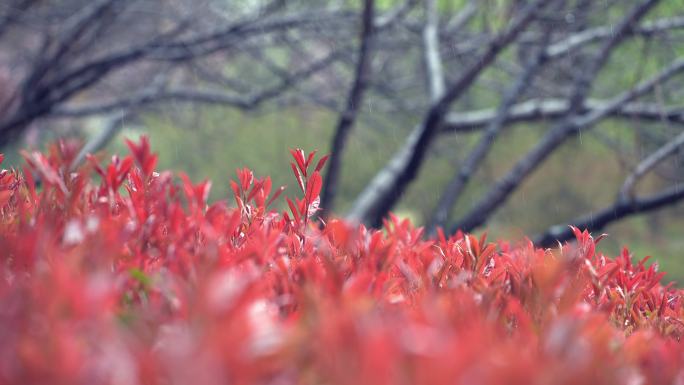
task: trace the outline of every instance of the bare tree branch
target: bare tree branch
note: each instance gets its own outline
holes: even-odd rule
[[[622,201],[631,201],[634,194],[634,187],[639,180],[656,166],[678,150],[684,145],[684,131],[644,159],[642,160],[628,176],[625,180],[618,194],[618,199]]]
[[[371,75],[371,63],[372,41],[374,33],[374,0],[365,0],[362,18],[358,58],[353,84],[347,97],[346,107],[340,116],[336,126],[330,149],[330,154],[321,202],[321,206],[325,208],[325,214],[332,212],[335,197],[337,192],[341,167],[341,162],[348,136],[356,120],[362,101],[364,91]]]
[[[407,0],[402,3],[396,6],[391,10],[382,15],[375,17],[374,22],[374,29],[377,31],[385,29],[391,26],[406,16],[407,13],[417,4],[419,0]]]
[[[583,129],[589,129],[621,106],[637,98],[650,92],[658,85],[679,73],[684,71],[684,59],[679,59],[656,75],[612,99],[601,109],[594,110],[586,115],[565,120],[549,132],[526,156],[519,160],[509,173],[497,183],[471,211],[452,228],[453,232],[459,229],[470,231],[485,222],[488,218],[510,195],[519,184],[537,168],[541,165],[546,158],[567,138]]]
[[[391,209],[417,174],[432,140],[440,128],[444,117],[452,103],[465,93],[482,72],[486,68],[492,63],[503,49],[509,45],[532,20],[536,11],[545,6],[551,0],[536,0],[527,5],[504,32],[498,35],[488,46],[485,52],[475,63],[468,67],[455,83],[448,88],[442,98],[431,106],[423,121],[411,134],[407,139],[404,145],[394,156],[391,160],[373,179],[356,200],[350,213],[348,219],[376,225],[380,224],[387,211]]]
[[[475,15],[478,8],[478,0],[471,0],[465,4],[461,10],[446,24],[444,29],[445,33],[450,34],[454,33],[462,29],[472,18]]]
[[[340,16],[340,12],[308,12],[263,19],[258,16],[238,21],[218,30],[197,34],[191,37],[178,37],[185,29],[185,24],[181,22],[169,31],[153,37],[139,44],[134,44],[127,47],[82,61],[72,66],[55,62],[66,54],[70,50],[72,45],[86,30],[88,26],[103,18],[108,6],[121,3],[110,0],[99,0],[69,29],[64,33],[64,44],[58,46],[55,54],[42,58],[29,74],[24,82],[21,102],[15,112],[0,119],[0,147],[16,139],[25,126],[32,121],[49,114],[76,94],[95,85],[111,73],[144,60],[179,62],[209,55],[233,45],[244,43],[246,39],[294,28],[317,28],[322,23],[328,22],[332,23]],[[177,92],[165,95],[165,99],[217,100],[228,102],[226,95],[196,95],[196,92]],[[143,95],[139,99],[146,101],[150,95]],[[76,40],[68,40],[69,35]]]
[[[569,116],[551,129],[547,133],[528,154],[518,161],[506,175],[493,185],[483,198],[474,205],[469,212],[452,227],[452,231],[460,230],[471,231],[485,222],[510,196],[524,180],[546,160],[551,153],[573,134],[594,124],[613,110],[651,89],[657,82],[643,84],[621,95],[612,102],[608,108],[586,116],[578,115],[592,86],[592,82],[608,59],[613,50],[624,38],[635,23],[646,15],[649,10],[657,4],[658,0],[646,0],[634,7],[616,29],[614,35],[605,42],[589,63],[587,67],[578,72],[573,91],[569,101],[570,106]]]
[[[556,58],[567,54],[589,43],[605,38],[610,37],[613,33],[613,28],[608,26],[602,26],[582,31],[568,37],[549,46],[547,50],[547,55],[552,58]],[[646,22],[641,26],[627,31],[628,34],[632,35],[649,36],[671,30],[684,28],[684,17],[679,17],[667,18]]]
[[[644,197],[638,198],[628,201],[617,201],[613,205],[581,217],[570,222],[570,225],[593,232],[602,230],[607,225],[629,216],[650,211],[655,210],[680,202],[684,197],[684,188],[679,186],[675,186],[657,193]],[[542,247],[550,247],[562,242],[572,239],[574,236],[572,230],[566,225],[554,225],[541,234],[533,238],[535,245]]]
[[[551,31],[548,25],[544,30],[541,45],[537,52],[527,65],[525,69],[504,96],[500,105],[494,117],[489,123],[480,140],[465,160],[458,171],[444,189],[436,206],[426,225],[426,234],[433,235],[438,227],[445,227],[448,222],[450,212],[470,179],[489,152],[496,138],[504,126],[511,110],[517,100],[528,87],[548,59],[546,55],[546,47],[550,41]]]
[[[546,99],[535,99],[514,105],[508,114],[505,123],[506,124],[555,120],[567,116],[570,105],[567,100],[550,98]],[[610,112],[609,117],[633,120],[657,122],[664,122],[676,124],[684,124],[684,107],[667,107],[652,103],[641,103],[636,102],[625,104]],[[476,133],[487,127],[497,115],[497,110],[492,108],[463,112],[453,112],[446,116],[442,134],[455,133]],[[581,114],[588,114],[598,110],[603,110],[609,101],[588,99],[580,110]]]
[[[430,152],[437,136],[452,133],[483,133],[474,147],[465,155],[433,216],[446,214],[433,222],[448,223],[450,210],[492,148],[493,141],[511,124],[525,122],[551,125],[529,153],[521,158],[473,210],[480,216],[461,219],[485,222],[546,159],[571,137],[607,118],[643,123],[640,127],[625,125],[644,137],[639,140],[661,143],[672,131],[654,130],[661,123],[684,124],[680,82],[666,80],[682,71],[675,62],[654,78],[622,93],[623,83],[642,78],[642,71],[673,57],[681,47],[684,19],[681,15],[642,22],[640,11],[652,4],[646,0],[597,2],[590,0],[519,0],[495,5],[495,16],[477,0],[463,0],[459,9],[450,6],[436,10],[437,0],[399,0],[391,9],[364,19],[364,6],[346,8],[346,2],[273,0],[256,2],[109,0],[72,0],[53,2],[38,0],[5,0],[0,6],[0,145],[20,135],[37,120],[47,130],[77,119],[103,115],[109,120],[121,113],[128,116],[163,103],[203,103],[245,110],[269,107],[281,109],[304,105],[327,109],[338,116],[340,151],[334,151],[329,166],[340,165],[346,136],[361,117],[367,120],[367,127],[395,136],[394,126],[418,116],[419,121],[397,151],[356,200],[349,217],[375,225],[396,204],[421,169]],[[628,67],[624,73],[602,73],[602,68],[614,46],[629,38],[645,48],[642,52],[624,51]],[[651,168],[666,155],[651,154],[626,179],[620,199],[629,200],[634,185],[647,172],[661,172],[663,167]],[[347,39],[358,32],[359,19],[372,26],[373,47]],[[373,92],[372,114],[361,114],[364,92]],[[92,139],[107,138],[120,126],[108,125]],[[497,32],[491,26],[499,24],[499,10],[512,19]],[[359,69],[373,56],[372,78]],[[539,54],[545,57],[536,72],[528,66]],[[618,95],[611,98],[589,99],[593,87],[600,88],[595,95]],[[625,12],[624,21],[613,26],[615,12]],[[479,109],[493,96],[499,101],[490,108]],[[324,195],[323,207],[330,211],[334,203]],[[634,100],[655,90],[653,99]],[[159,73],[166,74],[164,82],[155,81]],[[425,6],[425,19],[415,8]],[[326,178],[337,186],[339,177]],[[530,23],[550,28],[529,28]],[[543,39],[550,39],[541,52]],[[334,195],[336,188],[324,188]]]
[[[242,96],[219,91],[190,89],[165,89],[161,87],[154,87],[145,91],[113,101],[96,105],[77,106],[60,108],[53,111],[52,116],[60,118],[69,117],[82,117],[106,113],[124,109],[169,101],[193,103],[216,104],[236,107],[245,110],[249,110],[257,107],[263,103],[280,95],[287,90],[328,67],[346,54],[346,48],[331,53],[307,67],[294,73],[283,79],[276,86],[256,92],[251,95]]]
[[[423,32],[423,44],[424,58],[427,76],[428,90],[431,103],[435,103],[443,96],[445,88],[444,74],[442,68],[442,61],[440,55],[440,47],[438,29],[439,17],[435,0],[425,0],[425,26]]]
[[[3,10],[2,14],[0,14],[0,37],[6,32],[8,27],[15,22],[16,22],[19,17],[20,19],[21,13],[38,1],[39,0],[10,0],[5,4],[0,6],[0,10]]]

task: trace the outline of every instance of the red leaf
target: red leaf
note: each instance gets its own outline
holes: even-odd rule
[[[240,196],[240,190],[238,185],[235,181],[231,180],[230,183],[231,188],[233,191],[235,198],[239,198]]]
[[[158,159],[157,155],[152,153],[150,144],[149,137],[145,135],[140,135],[140,145],[128,139],[125,140],[128,147],[135,160],[145,176],[148,177],[152,174],[156,165]]]
[[[314,155],[316,154],[317,150],[314,150],[309,154],[305,163],[305,167],[307,170],[310,164],[313,159]]]
[[[300,217],[302,217],[306,216],[308,211],[307,202],[305,199],[301,199],[296,198],[296,202],[298,209],[299,214],[300,212]]]
[[[321,190],[322,184],[322,178],[319,172],[315,171],[310,177],[307,182],[307,190],[305,196],[306,201],[310,203],[314,201],[319,195]]]
[[[325,155],[319,160],[315,168],[315,171],[320,171],[324,166],[330,155]]]
[[[179,173],[179,177],[181,178],[183,185],[183,190],[187,199],[190,203],[194,202],[195,192],[195,190],[189,177],[184,173]]]
[[[156,166],[158,160],[158,156],[155,154],[148,157],[148,158],[143,165],[141,165],[144,175],[148,176],[152,174],[153,173]]]
[[[0,164],[2,164],[2,161],[3,163],[5,157],[4,154],[0,153]]]
[[[286,200],[291,211],[293,215],[295,220],[298,222],[300,222],[300,216],[299,211],[295,205],[291,200],[290,198],[286,198]]]
[[[128,173],[132,167],[134,163],[134,159],[129,156],[122,161],[118,168],[118,172],[115,189],[116,188],[118,188],[123,182],[127,176]]]
[[[272,186],[272,182],[270,177],[267,177],[263,179],[262,188],[263,193],[267,196],[270,194]]]
[[[13,194],[13,191],[11,190],[6,190],[4,191],[0,191],[0,208],[4,206],[4,205],[8,203]]]
[[[249,201],[252,200],[257,193],[263,189],[263,181],[256,181],[253,186],[250,192],[247,197],[248,202]]]
[[[244,169],[237,169],[236,172],[237,173],[240,184],[241,189],[246,192],[249,187],[252,183],[254,178],[253,175],[252,171],[247,168],[242,168]]]
[[[285,189],[285,186],[280,186],[276,191],[266,204],[266,207],[270,206],[282,193]]]
[[[584,238],[584,233],[578,228],[574,226],[570,225],[569,226],[573,232],[578,242],[582,242]]]
[[[606,238],[607,236],[608,238],[608,234],[604,233],[602,234],[594,240],[594,243],[597,244],[602,240]]]
[[[298,183],[303,193],[304,192],[305,192],[304,180],[303,180],[302,176],[295,165],[292,163],[290,163],[292,169]]]
[[[37,200],[37,196],[35,182],[33,175],[28,167],[24,167],[23,169],[24,173],[25,184],[29,192],[29,196],[30,196],[32,202],[35,202]]]
[[[304,154],[303,150],[299,149],[295,149],[297,150],[290,150],[291,153],[297,164],[302,175],[306,177],[307,175],[305,164]]]
[[[106,174],[100,165],[97,159],[91,154],[86,154],[86,159],[92,164],[96,171],[101,177],[106,178]]]
[[[56,168],[51,165],[49,160],[42,154],[38,152],[33,152],[27,160],[35,169],[41,176],[44,182],[57,186],[61,191],[62,193],[66,193],[67,189],[62,178],[60,176]]]
[[[208,200],[212,184],[211,180],[204,180],[203,182],[196,186],[196,198],[201,207],[205,206]]]

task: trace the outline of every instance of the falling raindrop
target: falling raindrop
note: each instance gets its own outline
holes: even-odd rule
[[[581,146],[583,143],[582,136],[582,132],[581,128],[578,128],[578,139]]]

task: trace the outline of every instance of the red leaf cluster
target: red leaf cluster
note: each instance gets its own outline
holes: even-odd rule
[[[311,172],[314,155],[294,150],[292,167],[304,198],[289,201],[289,214],[268,209],[283,189],[272,190],[270,178],[257,179],[249,169],[238,170],[237,182],[231,182],[236,208],[223,201],[207,204],[210,183],[195,184],[185,175],[178,182],[170,172],[154,172],[156,158],[146,139],[129,145],[132,155],[102,165],[94,159],[74,172],[69,169],[77,149],[67,143],[54,144],[46,154],[26,154],[27,169],[0,171],[0,384],[571,384],[684,384],[684,313],[681,290],[659,283],[663,275],[643,260],[635,262],[627,250],[614,259],[597,252],[592,235],[575,228],[577,242],[555,250],[536,249],[531,243],[512,245],[460,233],[426,240],[410,222],[391,217],[380,232],[333,219],[322,227],[311,218],[320,196],[322,158]]]

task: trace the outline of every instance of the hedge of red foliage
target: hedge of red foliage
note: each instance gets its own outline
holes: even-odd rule
[[[289,212],[281,213],[268,209],[281,190],[273,192],[269,178],[258,179],[248,170],[238,170],[238,182],[232,182],[236,208],[223,201],[208,205],[209,182],[193,184],[184,174],[177,183],[170,172],[154,173],[156,159],[144,137],[139,143],[128,142],[132,155],[103,164],[91,157],[87,165],[69,172],[78,146],[64,142],[53,145],[46,154],[27,153],[24,171],[3,170],[0,176],[0,244],[2,268],[0,283],[0,383],[5,384],[654,384],[684,384],[684,347],[679,341],[684,333],[682,291],[659,283],[663,275],[643,260],[635,262],[627,250],[614,259],[596,252],[597,239],[576,229],[577,242],[555,250],[536,249],[529,243],[513,245],[462,234],[427,240],[408,222],[392,217],[380,232],[333,219],[324,226],[312,217],[317,209],[323,161],[313,162],[314,155],[293,150],[293,170],[304,198],[289,202]]]

